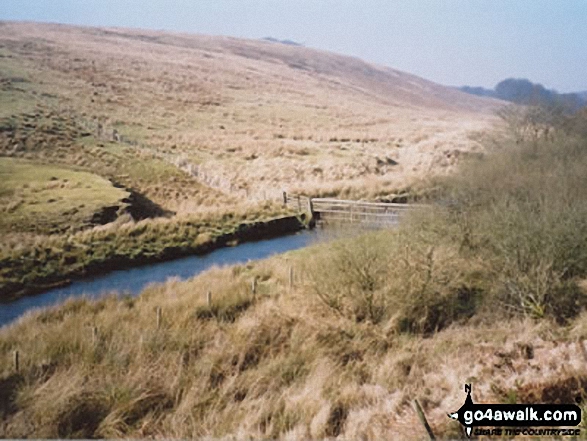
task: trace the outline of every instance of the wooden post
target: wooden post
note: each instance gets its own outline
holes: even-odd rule
[[[284,206],[287,205],[287,195],[286,191],[283,191],[283,204]]]
[[[157,307],[156,312],[156,316],[157,328],[158,330],[161,326],[162,312],[161,307]]]
[[[293,288],[294,280],[294,272],[293,267],[290,267],[289,270],[289,287],[290,289]]]
[[[312,198],[310,197],[308,197],[308,209],[310,217],[311,219],[313,216],[313,207]]]
[[[14,369],[17,374],[19,371],[20,366],[19,365],[19,351],[17,350],[15,350],[13,355],[14,357]]]
[[[211,291],[208,291],[206,297],[207,302],[207,306],[210,307],[211,305],[212,299],[212,295]]]
[[[95,345],[96,345],[98,338],[98,329],[95,325],[92,329],[92,344]]]
[[[422,424],[427,432],[430,440],[435,441],[436,439],[422,409],[417,399],[414,399],[412,403],[413,407],[416,412],[419,419]]]
[[[257,291],[257,276],[255,276],[252,281],[252,285],[251,287],[253,296],[255,296]]]

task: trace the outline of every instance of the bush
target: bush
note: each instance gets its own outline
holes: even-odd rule
[[[336,243],[324,255],[316,256],[317,262],[311,266],[310,271],[314,292],[323,303],[338,314],[352,318],[358,322],[367,320],[377,324],[387,315],[387,311],[390,304],[389,299],[385,292],[386,280],[391,259],[389,248],[390,243],[389,238],[380,234],[362,236],[358,239]]]
[[[587,139],[556,129],[554,138],[538,138],[531,141],[514,143],[502,140],[497,151],[483,159],[465,165],[458,176],[446,179],[442,184],[444,200],[450,201],[444,233],[460,244],[464,253],[483,258],[488,276],[492,281],[488,294],[492,309],[537,317],[552,317],[561,322],[580,312],[586,302],[577,287],[577,280],[587,276],[587,194],[584,190],[587,186]]]
[[[317,254],[309,268],[312,289],[322,303],[335,313],[357,322],[368,321],[375,324],[391,321],[394,329],[401,331],[428,333],[441,329],[460,319],[473,315],[479,302],[480,289],[476,285],[476,264],[460,257],[458,252],[444,244],[438,243],[434,247],[425,236],[408,236],[408,232],[418,233],[414,227],[407,227],[400,232],[388,231],[372,233],[334,245]]]
[[[412,215],[397,231],[380,232],[338,244],[325,251],[311,266],[313,290],[324,305],[340,315],[358,322],[369,321],[376,324],[392,319],[397,330],[428,334],[481,311],[489,315],[519,315],[540,318],[550,317],[562,323],[578,314],[587,304],[587,298],[578,287],[578,280],[587,277],[587,140],[577,132],[549,126],[545,136],[534,135],[529,141],[506,139],[494,141],[495,149],[483,157],[464,164],[459,173],[434,183],[439,189],[431,203],[433,210]],[[571,127],[566,119],[564,128]]]

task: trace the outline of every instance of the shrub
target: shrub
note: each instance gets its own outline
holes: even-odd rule
[[[312,287],[319,299],[331,310],[352,320],[379,323],[393,318],[396,329],[427,334],[483,310],[488,315],[518,315],[567,321],[587,307],[587,298],[577,285],[578,280],[587,276],[587,170],[587,140],[576,133],[549,127],[549,136],[533,136],[529,141],[505,139],[494,140],[495,148],[490,154],[465,163],[457,174],[434,182],[438,189],[429,203],[435,208],[407,218],[398,231],[377,233],[333,246],[311,265]]]
[[[332,310],[341,315],[350,317],[359,322],[366,320],[376,323],[380,322],[386,315],[389,304],[389,299],[385,292],[386,279],[391,261],[391,256],[389,252],[389,237],[381,235],[367,235],[355,240],[336,243],[323,255],[316,257],[318,262],[310,268],[310,272],[314,291],[320,300]]]
[[[492,283],[488,292],[492,309],[537,317],[552,317],[561,322],[578,313],[587,302],[577,287],[576,280],[587,275],[587,195],[584,190],[587,186],[587,139],[558,130],[553,138],[535,138],[530,142],[500,142],[498,150],[483,159],[466,164],[459,175],[443,181],[443,200],[450,202],[443,233],[461,246],[462,252],[481,257]]]
[[[408,227],[399,232],[387,231],[369,234],[334,245],[316,256],[317,261],[310,264],[309,269],[312,289],[319,299],[329,310],[356,322],[368,321],[375,324],[392,320],[393,328],[399,331],[429,333],[447,326],[456,321],[473,315],[478,305],[481,290],[476,284],[477,265],[459,256],[458,252],[439,242],[434,247],[425,236],[416,237],[407,233],[417,234],[417,227]]]

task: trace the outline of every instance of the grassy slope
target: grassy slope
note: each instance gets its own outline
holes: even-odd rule
[[[263,213],[266,199],[278,201],[283,189],[295,189],[316,194],[337,194],[347,197],[385,197],[407,187],[412,176],[449,169],[460,152],[478,146],[471,133],[487,126],[496,103],[470,96],[391,69],[371,65],[349,57],[264,42],[135,31],[18,23],[0,23],[0,155],[96,174],[134,191],[143,201],[143,217],[179,213],[170,223],[177,232],[185,228],[185,218],[218,220],[217,230],[231,230],[221,219],[227,210],[250,211],[253,217],[267,219],[275,207]],[[142,255],[144,248],[162,250],[175,246],[175,237],[155,236],[156,244],[142,244],[123,236],[132,226],[106,236],[92,255],[82,252],[87,244],[67,250],[66,243],[80,244],[79,236],[49,237],[48,233],[67,230],[75,223],[81,224],[82,212],[63,217],[60,205],[77,205],[71,192],[72,200],[52,203],[55,210],[44,223],[21,222],[19,198],[1,200],[4,213],[18,208],[0,223],[3,240],[0,258],[5,263],[0,286],[41,285],[67,276],[91,264],[119,256]],[[76,196],[91,200],[96,196],[89,190]],[[46,197],[59,201],[60,195]]]
[[[183,438],[232,435],[265,438],[322,438],[342,434],[346,437],[420,439],[425,435],[410,408],[410,399],[419,398],[437,434],[458,435],[458,425],[450,422],[445,413],[458,409],[463,402],[462,384],[473,381],[475,401],[499,402],[524,401],[574,400],[587,380],[580,343],[587,337],[587,320],[585,314],[564,328],[544,322],[516,319],[453,326],[428,338],[397,333],[392,326],[353,321],[329,311],[312,292],[312,279],[301,271],[303,255],[291,255],[257,264],[212,271],[190,282],[173,282],[146,290],[140,298],[121,301],[111,298],[96,302],[73,300],[58,309],[35,313],[2,333],[0,367],[14,399],[5,403],[3,436],[74,437],[133,437],[160,436]],[[23,376],[10,376],[12,350],[20,349]],[[294,290],[288,289],[287,268],[293,264],[297,275]],[[250,295],[250,282],[256,275],[260,282],[256,300]],[[162,327],[156,329],[156,307],[162,307]],[[206,306],[206,290],[212,290],[212,307]],[[98,328],[94,341],[92,328]]]
[[[78,172],[56,166],[38,164],[33,162],[8,158],[0,158],[0,204],[4,209],[0,225],[0,231],[10,231],[14,229],[21,231],[51,231],[65,226],[73,230],[79,229],[80,225],[88,224],[94,214],[102,208],[108,206],[124,206],[121,200],[129,196],[128,192],[115,187],[107,180],[99,176],[85,172]]]
[[[480,402],[573,402],[586,394],[587,286],[587,238],[585,180],[587,166],[586,139],[558,132],[555,139],[517,144],[500,141],[501,150],[464,168],[457,177],[439,182],[439,204],[431,214],[421,212],[395,231],[385,231],[289,254],[253,264],[212,270],[188,282],[171,282],[147,289],[139,298],[120,301],[113,297],[97,301],[76,300],[51,310],[34,312],[0,333],[2,382],[10,398],[3,406],[5,436],[64,437],[225,436],[290,439],[335,437],[371,439],[391,438],[420,439],[425,436],[409,403],[414,398],[420,399],[435,432],[445,438],[460,436],[459,427],[445,416],[462,405],[464,382],[472,382],[474,399]],[[19,348],[22,358],[22,374],[12,376],[11,353]],[[156,308],[162,307],[162,324],[156,329]],[[255,276],[259,283],[255,298],[249,289]],[[289,288],[289,267],[294,267],[294,287]],[[206,291],[212,291],[212,304],[206,304]]]
[[[115,142],[100,137],[87,131],[81,118],[74,112],[60,112],[53,109],[57,105],[50,99],[48,103],[41,100],[33,110],[3,119],[3,125],[0,134],[0,147],[5,156],[35,160],[98,174],[128,188],[133,189],[164,209],[172,211],[197,212],[204,208],[209,210],[231,203],[236,203],[234,199],[202,185],[172,164],[148,149],[141,146]]]
[[[226,192],[242,197],[248,189],[249,197],[278,196],[280,190],[298,188],[315,193],[353,191],[358,195],[371,196],[405,187],[414,176],[445,170],[456,161],[455,150],[464,151],[480,147],[470,136],[492,122],[491,111],[500,104],[461,93],[392,69],[371,65],[356,59],[310,49],[258,41],[116,29],[77,28],[66,26],[4,23],[0,28],[0,43],[5,57],[0,59],[0,66],[6,79],[26,79],[28,83],[7,81],[11,95],[20,94],[15,103],[41,102],[53,107],[72,109],[76,122],[83,123],[94,135],[100,122],[105,136],[116,129],[123,138],[134,141],[171,161],[191,163],[200,166],[198,180]],[[182,206],[182,199],[167,195],[167,208],[189,210],[195,207]],[[399,162],[397,166],[388,165],[387,158]],[[228,200],[219,203],[233,204]]]

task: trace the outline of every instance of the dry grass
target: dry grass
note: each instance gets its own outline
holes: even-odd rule
[[[280,205],[266,203],[244,205],[235,210],[219,209],[198,214],[180,215],[170,218],[146,219],[135,223],[128,214],[120,217],[114,222],[80,232],[48,235],[32,234],[6,234],[0,248],[0,298],[5,299],[38,292],[73,278],[95,273],[105,272],[145,263],[172,259],[190,254],[202,253],[223,245],[228,241],[260,239],[254,228],[260,228],[268,237],[277,232],[267,222],[293,213]]]
[[[83,170],[98,174],[120,185],[133,190],[165,210],[186,213],[200,212],[237,203],[237,198],[228,196],[201,184],[193,177],[188,175],[165,157],[148,148],[132,143],[122,143],[104,139],[92,131],[88,131],[87,124],[74,111],[58,112],[45,105],[40,105],[37,109],[29,113],[14,115],[4,121],[0,135],[0,151],[3,155],[15,158],[33,160],[37,163],[54,164],[75,170]]]
[[[219,219],[226,210],[259,214],[259,208],[280,201],[283,190],[356,199],[388,199],[412,189],[415,179],[449,171],[463,152],[481,148],[473,135],[493,122],[492,112],[500,103],[475,97],[391,69],[370,65],[359,60],[300,47],[291,47],[260,41],[115,29],[80,28],[57,25],[1,22],[0,33],[0,155],[80,172],[91,172],[131,191],[141,200],[131,204],[133,218],[179,215],[171,222],[183,229],[181,215]],[[30,222],[19,222],[9,215],[0,226],[4,243],[22,240],[21,253],[34,258],[22,261],[10,250],[1,257],[14,272],[8,279],[21,284],[37,274],[71,273],[64,263],[56,264],[42,246],[57,243],[78,242],[78,237],[48,237],[44,234],[89,227],[67,216],[32,227]],[[151,245],[138,244],[117,234],[115,243],[134,243],[135,249],[96,250],[100,256],[140,254]],[[1,199],[0,210],[12,213],[22,211],[21,198]],[[57,247],[56,255],[68,254],[67,250]],[[34,229],[40,236],[22,235]],[[81,197],[91,199],[95,195],[81,193]],[[37,253],[49,261],[36,261]],[[33,262],[37,269],[30,270],[27,263]],[[74,197],[62,202],[74,205]]]
[[[547,321],[538,323],[517,318],[482,324],[452,325],[429,338],[399,333],[387,322],[360,321],[335,313],[316,296],[310,295],[313,279],[302,271],[311,249],[255,264],[212,270],[189,282],[170,282],[146,290],[139,298],[121,300],[111,296],[100,301],[72,300],[59,308],[33,313],[2,331],[0,338],[0,370],[5,381],[14,381],[12,399],[7,403],[1,435],[9,437],[153,437],[189,438],[211,436],[296,439],[334,437],[370,439],[393,438],[420,439],[425,435],[410,407],[410,399],[419,398],[436,433],[448,438],[460,432],[445,414],[463,404],[462,384],[473,381],[475,401],[531,400],[537,394],[556,393],[563,402],[574,399],[585,379],[584,358],[575,339],[585,333],[584,315],[563,328]],[[21,350],[22,374],[10,377],[12,350]],[[288,265],[295,267],[296,280],[293,290],[288,287]],[[252,297],[249,284],[255,276],[259,280],[257,296]],[[156,307],[162,307],[162,327],[156,325]],[[212,305],[206,305],[206,291],[212,290]]]
[[[110,136],[115,128],[123,139],[130,140],[175,163],[192,164],[200,182],[229,194],[260,199],[278,197],[279,191],[297,188],[311,192],[331,191],[333,181],[338,185],[369,186],[372,179],[386,178],[390,189],[409,185],[413,179],[452,168],[461,152],[480,147],[470,136],[493,122],[492,112],[500,103],[465,94],[392,69],[371,65],[356,59],[299,47],[294,47],[258,41],[116,29],[75,28],[66,26],[4,23],[0,28],[0,43],[6,55],[0,62],[7,78],[24,77],[29,81],[26,89],[8,79],[10,97],[17,93],[20,101],[73,110],[77,122],[83,121],[94,132],[99,122],[103,128],[102,133]],[[177,209],[190,209],[189,203]]]
[[[587,327],[585,308],[587,267],[584,188],[586,163],[585,138],[557,132],[556,139],[509,145],[508,149],[470,164],[459,175],[439,183],[439,205],[431,215],[421,211],[396,230],[376,232],[279,256],[265,261],[209,271],[187,282],[172,281],[148,288],[138,298],[107,297],[97,301],[73,299],[58,307],[31,313],[0,331],[0,370],[3,391],[1,436],[10,437],[194,437],[283,438],[422,439],[425,435],[409,402],[418,397],[435,431],[443,440],[461,436],[460,427],[445,415],[462,405],[464,383],[472,383],[475,402],[573,402],[586,397]],[[13,374],[12,351],[21,353],[21,373]],[[289,267],[295,269],[293,288],[289,283]],[[253,279],[258,280],[256,295],[250,291]],[[157,307],[162,309],[162,321],[157,327]],[[210,305],[205,293],[212,292]]]
[[[475,402],[570,401],[585,393],[587,318],[584,309],[586,269],[585,139],[561,134],[556,139],[506,147],[464,169],[458,177],[437,182],[435,215],[415,217],[404,228],[292,253],[257,263],[211,270],[192,280],[152,286],[136,298],[76,299],[55,308],[33,312],[0,331],[1,437],[173,437],[420,439],[425,436],[409,403],[419,398],[436,433],[445,439],[460,436],[459,428],[445,416],[463,403],[462,384],[472,381]],[[120,30],[5,23],[0,26],[2,83],[2,153],[89,169],[134,187],[163,207],[187,214],[173,218],[112,225],[66,237],[12,237],[1,249],[11,265],[31,251],[40,262],[58,262],[48,255],[98,243],[101,252],[155,253],[168,237],[174,247],[208,239],[237,223],[255,211],[254,205],[236,206],[237,196],[258,197],[288,187],[311,193],[382,199],[411,187],[411,179],[451,168],[465,152],[480,149],[477,131],[489,125],[494,103],[466,96],[402,73],[339,56],[262,42]],[[115,130],[126,139],[110,142],[97,132],[98,121],[106,132]],[[21,371],[13,373],[12,351],[21,351]],[[162,326],[156,327],[156,308],[162,308]],[[294,287],[289,288],[289,267],[294,267]],[[250,286],[256,277],[259,289],[253,297]],[[259,216],[278,209],[268,203]]]

